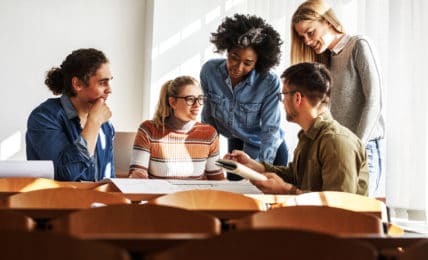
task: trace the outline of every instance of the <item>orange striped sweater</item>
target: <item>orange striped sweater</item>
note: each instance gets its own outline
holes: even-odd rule
[[[146,172],[146,178],[164,178],[171,179],[175,178],[184,179],[224,179],[224,174],[222,169],[215,165],[215,161],[219,158],[219,138],[217,132],[212,126],[198,122],[187,132],[183,132],[172,130],[167,128],[161,129],[156,128],[152,120],[147,120],[142,123],[138,130],[134,144],[132,156],[130,164],[130,174],[134,171],[139,171]]]

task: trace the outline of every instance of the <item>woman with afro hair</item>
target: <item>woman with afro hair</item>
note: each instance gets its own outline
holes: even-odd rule
[[[287,165],[288,159],[288,149],[284,139],[284,131],[280,128],[281,118],[280,105],[277,94],[281,91],[279,77],[271,71],[272,67],[279,64],[280,58],[280,48],[282,41],[278,32],[262,18],[251,15],[236,14],[232,17],[227,17],[219,26],[216,32],[212,33],[210,41],[215,45],[217,54],[226,52],[228,58],[212,59],[203,64],[200,74],[201,84],[208,101],[202,112],[202,121],[215,127],[220,134],[228,138],[228,153],[235,149],[245,151],[253,159],[279,165]],[[228,179],[238,181],[241,177],[228,173]]]

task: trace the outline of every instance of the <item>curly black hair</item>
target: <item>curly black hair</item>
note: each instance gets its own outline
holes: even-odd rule
[[[217,47],[215,52],[220,53],[225,51],[229,51],[234,48],[245,48],[250,47],[254,49],[258,56],[257,62],[255,66],[255,70],[265,75],[274,66],[279,64],[281,53],[280,46],[283,43],[278,32],[270,25],[266,23],[264,19],[253,15],[234,14],[234,17],[226,17],[224,21],[219,26],[216,32],[212,33],[210,41]]]

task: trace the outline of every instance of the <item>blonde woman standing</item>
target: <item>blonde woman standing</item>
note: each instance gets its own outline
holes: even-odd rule
[[[333,78],[333,86],[331,92],[331,105],[330,109],[333,116],[337,121],[351,130],[365,143],[368,156],[368,164],[370,173],[369,190],[369,196],[375,196],[382,173],[382,141],[385,130],[385,124],[382,112],[382,98],[381,75],[373,44],[366,36],[358,35],[352,36],[347,34],[331,8],[323,0],[314,0],[306,1],[299,6],[293,15],[291,25],[291,60],[292,64],[303,62],[319,62],[325,64],[329,69]]]
[[[217,131],[211,126],[196,121],[206,100],[200,85],[197,80],[189,76],[181,76],[167,82],[162,86],[157,109],[152,120],[145,121],[140,125],[135,139],[129,171],[129,177],[134,178],[195,179],[212,179],[217,180],[224,179],[223,171],[214,163],[219,157],[219,141]]]

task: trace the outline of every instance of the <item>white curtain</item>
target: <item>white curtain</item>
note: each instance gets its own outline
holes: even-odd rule
[[[386,76],[388,80],[387,103],[388,122],[387,155],[387,166],[386,193],[389,206],[398,209],[406,209],[410,220],[423,218],[422,213],[426,212],[428,201],[428,134],[427,93],[428,81],[426,75],[426,64],[428,57],[427,45],[428,39],[427,19],[428,4],[425,0],[396,0],[389,3],[388,53],[389,59],[389,72]],[[428,214],[424,215],[428,221]],[[396,211],[397,214],[404,211]]]
[[[428,86],[424,68],[424,64],[428,59],[428,53],[426,45],[428,41],[427,19],[428,3],[423,0],[357,0],[341,1],[331,1],[333,8],[337,9],[342,20],[354,34],[362,33],[368,35],[376,45],[382,66],[383,76],[384,104],[387,123],[386,142],[386,173],[385,184],[387,205],[391,208],[392,217],[426,221],[425,211],[428,201],[428,134],[427,130],[428,120],[427,108]]]

